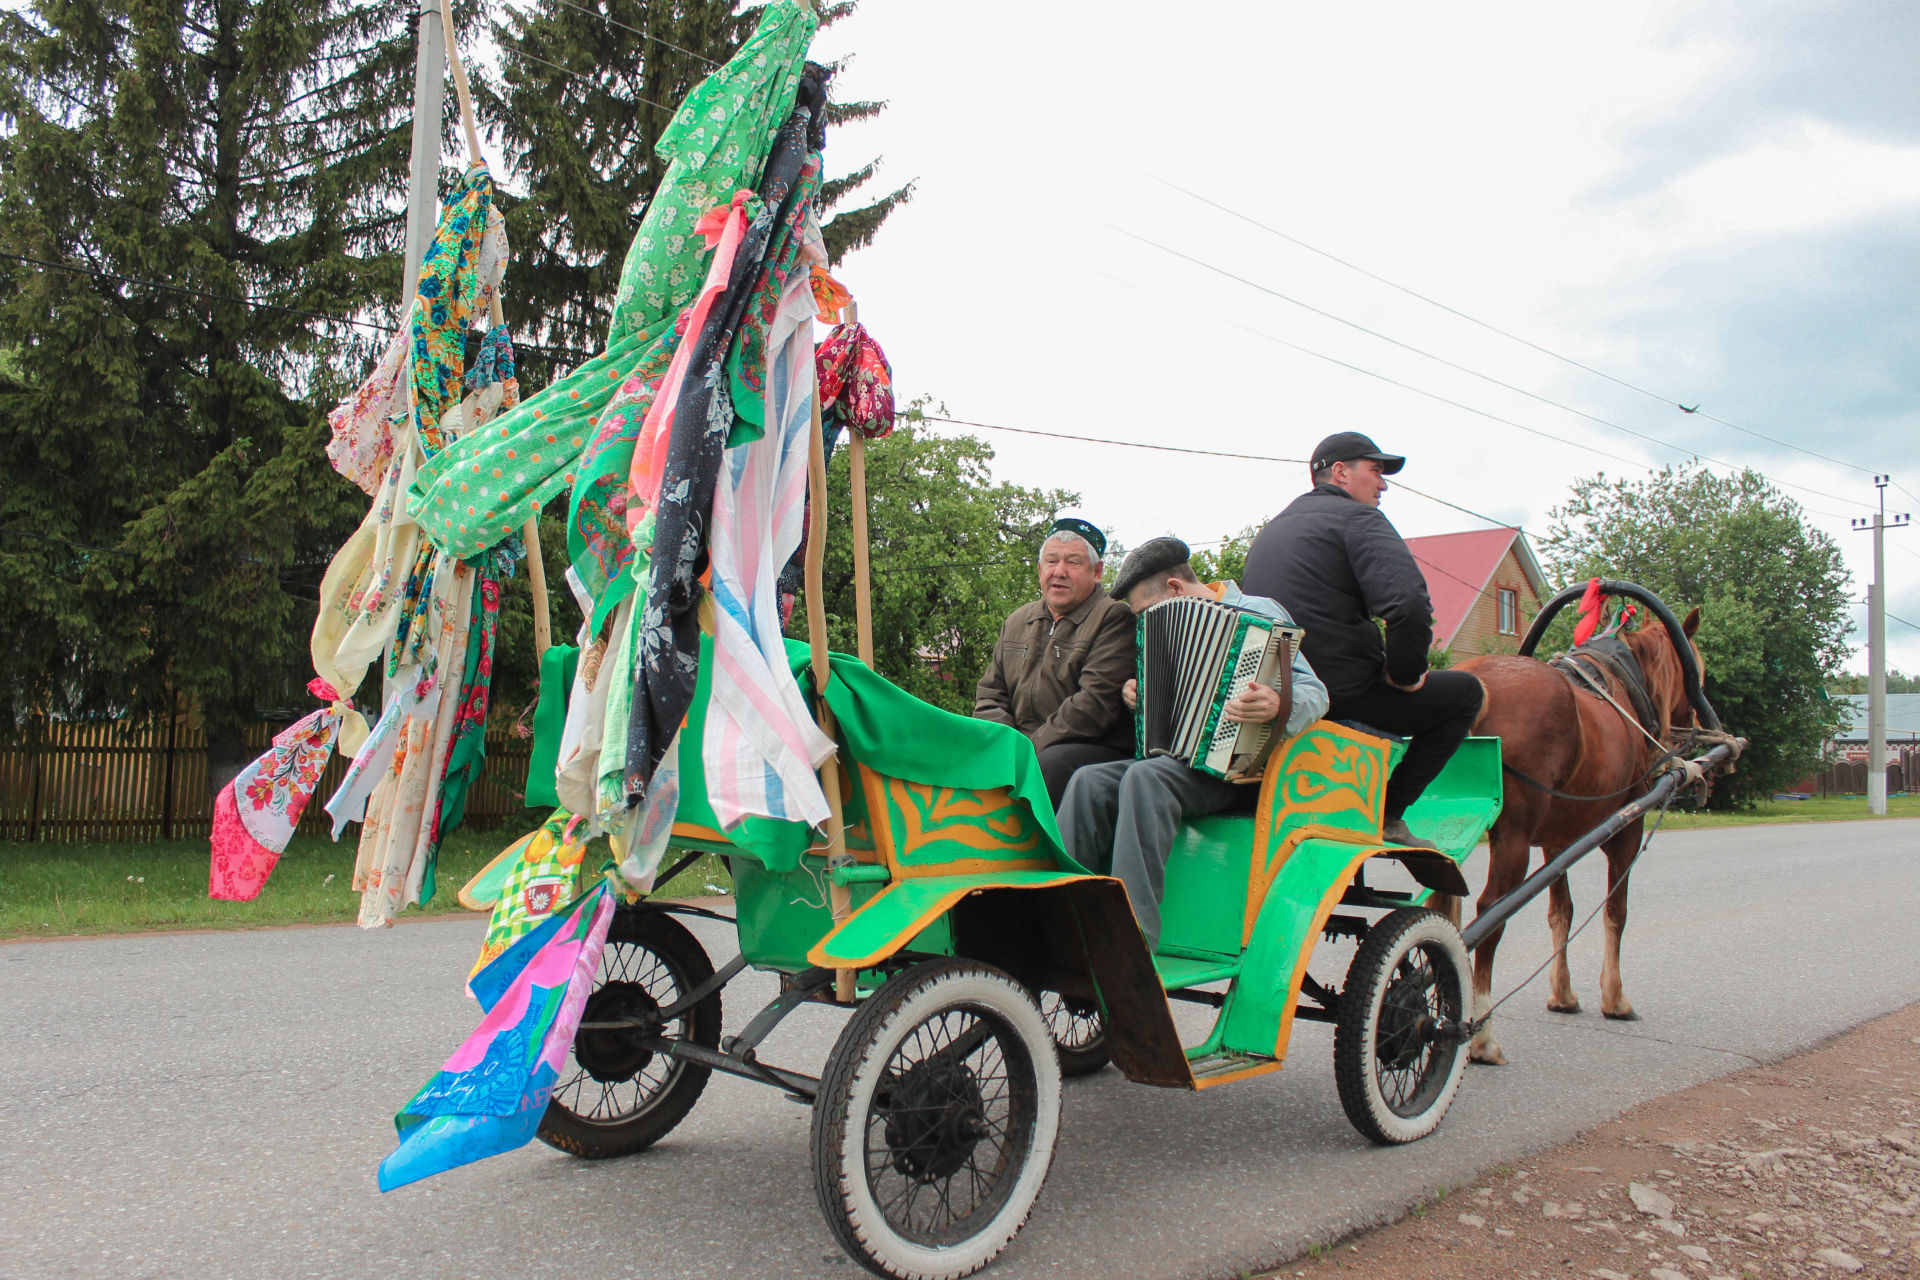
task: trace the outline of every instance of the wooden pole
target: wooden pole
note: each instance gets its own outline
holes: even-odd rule
[[[478,139],[468,80],[457,46],[457,38],[451,26],[450,4],[443,0],[443,13],[446,26],[446,53],[453,80],[469,152],[469,165],[482,161]]]
[[[827,507],[826,467],[818,388],[812,400],[808,482],[809,488],[809,521],[804,576],[811,669],[815,688],[819,693],[818,718],[821,729],[831,737],[835,729],[832,714],[824,695],[831,674],[827,647],[823,573]],[[838,752],[821,764],[820,777],[830,808],[827,830],[828,871],[853,861],[846,850]],[[828,893],[832,917],[837,923],[852,914],[850,888],[829,882]],[[839,969],[836,973],[836,998],[845,1004],[854,1001],[854,971]]]
[[[870,554],[868,521],[869,511],[866,480],[865,439],[849,426],[848,431],[849,462],[851,482],[851,510],[856,619],[856,647],[861,661],[871,668],[874,664],[872,624]],[[843,313],[846,323],[857,323],[858,305],[850,300]]]

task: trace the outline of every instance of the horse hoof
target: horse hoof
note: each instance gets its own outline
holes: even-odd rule
[[[1577,1014],[1581,1012],[1581,1006],[1577,997],[1569,997],[1564,1002],[1551,998],[1547,1004],[1548,1011],[1563,1014]]]
[[[1609,1020],[1624,1021],[1639,1021],[1639,1015],[1629,1005],[1616,1011],[1603,1011],[1603,1016]]]
[[[1476,1043],[1469,1048],[1469,1062],[1485,1065],[1507,1065],[1507,1060],[1497,1043]]]

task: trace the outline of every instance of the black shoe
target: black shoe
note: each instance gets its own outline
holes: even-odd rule
[[[1404,820],[1396,818],[1388,820],[1383,824],[1382,833],[1384,842],[1401,847],[1440,852],[1439,847],[1430,841],[1411,832]]]

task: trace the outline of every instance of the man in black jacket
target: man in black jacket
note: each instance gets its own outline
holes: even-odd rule
[[[1483,686],[1469,673],[1428,670],[1432,610],[1423,575],[1402,538],[1378,508],[1379,498],[1406,459],[1383,452],[1364,434],[1343,431],[1320,442],[1309,463],[1314,487],[1266,524],[1251,547],[1242,578],[1243,590],[1277,600],[1305,630],[1302,651],[1331,694],[1330,718],[1355,722],[1410,738],[1406,754],[1389,780],[1385,800],[1385,838],[1397,844],[1433,847],[1409,833],[1402,818],[1469,733],[1485,699]],[[1374,619],[1384,622],[1384,638]]]

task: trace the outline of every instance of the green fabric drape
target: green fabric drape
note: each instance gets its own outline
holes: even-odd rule
[[[538,696],[533,725],[534,732],[524,799],[525,807],[550,810],[559,806],[555,780],[560,742],[564,728],[569,696],[577,669],[579,648],[572,645],[551,645],[540,660]]]
[[[913,782],[969,790],[984,790],[1005,786],[1031,810],[1050,854],[1063,869],[1083,870],[1065,853],[1034,750],[1026,736],[1007,726],[948,713],[905,692],[848,654],[830,654],[830,677],[826,694],[841,743],[850,757],[890,776]],[[717,829],[697,765],[711,689],[710,641],[703,637],[700,680],[681,740],[682,790],[677,820]],[[805,824],[748,818],[728,838],[775,871],[792,869],[812,839]],[[787,641],[788,663],[805,689],[812,688],[809,650],[804,644]]]

